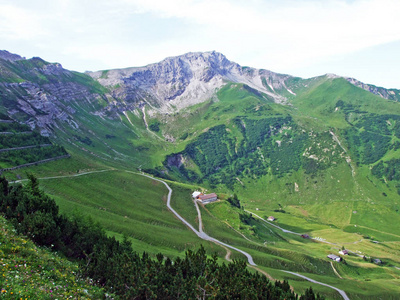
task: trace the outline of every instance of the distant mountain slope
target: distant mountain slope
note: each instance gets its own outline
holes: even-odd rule
[[[15,120],[24,122],[30,125],[32,128],[39,127],[42,135],[50,135],[57,126],[64,122],[72,126],[77,126],[73,116],[77,110],[72,105],[78,102],[78,106],[82,106],[84,102],[88,102],[95,110],[100,108],[99,103],[107,101],[106,95],[104,94],[108,91],[88,76],[77,72],[73,72],[65,69],[58,63],[48,63],[40,58],[24,59],[17,55],[11,54],[5,51],[0,51],[0,113],[6,115]]]
[[[288,105],[289,100],[296,97],[298,91],[309,90],[315,79],[303,79],[266,70],[244,67],[230,61],[222,54],[214,51],[189,53],[179,56],[166,58],[161,62],[142,67],[89,72],[84,74],[67,70],[57,63],[49,63],[37,57],[27,59],[7,51],[0,51],[0,112],[11,117],[15,120],[26,122],[32,127],[40,127],[42,135],[51,135],[55,128],[68,126],[73,128],[79,126],[74,116],[78,107],[84,107],[87,113],[118,118],[126,112],[147,106],[151,115],[157,112],[167,113],[176,112],[188,107],[216,98],[216,92],[230,82],[244,84],[258,92],[265,100]],[[400,99],[400,90],[389,90],[362,83],[354,79],[346,78],[349,82],[384,98],[397,101]]]
[[[34,165],[69,157],[64,148],[51,142],[48,137],[41,136],[37,131],[31,131],[29,126],[8,120],[0,120],[0,173],[7,170],[11,170]]]
[[[19,54],[14,54],[9,52],[5,50],[0,50],[0,59],[11,61],[11,62],[24,59],[24,58],[18,55]]]
[[[5,51],[0,51],[0,114],[11,119],[29,124],[31,128],[39,128],[41,135],[56,135],[62,138],[65,146],[73,146],[98,158],[123,161],[141,155],[140,160],[152,167],[159,165],[166,156],[183,151],[203,133],[216,126],[224,125],[232,137],[239,139],[234,145],[227,144],[228,162],[243,158],[239,151],[256,151],[265,136],[257,141],[250,141],[247,133],[238,131],[239,119],[247,131],[257,119],[274,117],[286,120],[282,126],[297,128],[293,133],[295,138],[303,130],[308,132],[314,125],[324,132],[331,128],[344,129],[355,124],[369,114],[397,114],[397,108],[382,98],[398,101],[398,90],[388,90],[363,84],[355,80],[332,75],[327,75],[306,79],[238,65],[217,52],[196,52],[168,58],[160,62],[143,67],[101,71],[84,74],[67,70],[57,63],[49,63],[39,58],[26,59]],[[198,160],[197,176],[214,176],[212,169],[199,171],[203,167]],[[284,145],[285,136],[281,136],[277,141]],[[265,131],[267,135],[275,134],[273,129]],[[260,165],[258,155],[254,163]],[[270,151],[269,146],[265,146],[264,151]],[[360,161],[365,160],[360,153]],[[238,172],[242,169],[238,167],[234,172]],[[265,159],[270,155],[263,153]],[[271,142],[276,143],[277,136]],[[386,146],[393,144],[394,140]]]
[[[374,85],[370,84],[366,84],[357,80],[358,79],[350,78],[346,78],[347,81],[358,87],[362,88],[367,91],[386,99],[397,101],[400,101],[400,89],[386,89],[382,87],[378,87]]]

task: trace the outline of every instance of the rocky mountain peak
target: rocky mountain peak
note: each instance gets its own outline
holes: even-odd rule
[[[16,54],[11,53],[5,50],[0,50],[0,59],[6,60],[9,61],[14,61],[21,60],[26,59]]]
[[[118,86],[114,91],[114,98],[121,98],[126,102],[140,102],[142,106],[146,103],[160,111],[169,112],[203,102],[215,96],[215,92],[228,82],[233,82],[245,84],[263,93],[271,100],[282,103],[287,99],[275,90],[282,89],[288,90],[283,82],[291,76],[274,73],[270,71],[242,67],[238,64],[229,60],[221,53],[214,51],[208,52],[192,52],[174,57],[169,57],[159,62],[142,67],[93,72],[87,72],[90,76],[106,87],[112,88]]]
[[[25,58],[7,51],[0,51],[1,78],[0,87],[1,99],[16,99],[3,102],[10,118],[17,119],[24,114],[30,117],[32,127],[39,126],[44,134],[49,134],[52,127],[57,126],[57,122],[67,122],[75,128],[80,128],[74,120],[75,108],[85,102],[94,110],[90,112],[100,116],[109,116],[117,118],[127,111],[133,111],[146,105],[148,114],[176,112],[187,107],[210,100],[219,101],[217,91],[230,82],[234,88],[250,90],[259,97],[263,97],[267,101],[282,103],[296,95],[297,91],[307,87],[306,81],[267,70],[241,66],[215,51],[203,52],[191,52],[179,56],[166,58],[160,62],[141,67],[90,72],[85,75],[63,69],[61,64],[47,62],[37,56],[28,60],[29,63],[21,63]],[[391,100],[400,101],[400,90],[393,89],[389,90],[360,82],[356,79],[343,77],[349,82],[372,93]],[[341,77],[333,74],[326,74],[327,79]],[[72,107],[70,103],[77,103]]]
[[[166,60],[177,60],[188,63],[193,71],[204,70],[211,68],[215,74],[223,75],[227,73],[227,71],[233,67],[239,67],[239,65],[230,61],[222,54],[218,52],[214,51],[208,52],[191,52],[180,56],[167,58]]]

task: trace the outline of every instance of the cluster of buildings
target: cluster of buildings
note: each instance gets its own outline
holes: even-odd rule
[[[334,261],[340,262],[342,261],[342,257],[339,256],[334,254],[330,254],[326,256],[328,257],[328,258]],[[348,250],[344,249],[343,249],[339,251],[339,254],[343,255],[347,255],[349,254]]]
[[[214,193],[206,194],[200,193],[202,192],[195,191],[192,195],[193,199],[197,199],[198,200],[202,203],[204,204],[212,202],[217,201],[218,198],[216,194]]]
[[[342,258],[341,257],[334,254],[331,254],[327,255],[328,258],[334,261],[340,262],[341,260],[342,262]]]

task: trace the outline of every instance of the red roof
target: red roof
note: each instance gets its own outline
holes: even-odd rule
[[[206,200],[212,199],[213,198],[217,198],[217,195],[215,193],[211,193],[211,194],[200,195],[198,198],[203,201]]]

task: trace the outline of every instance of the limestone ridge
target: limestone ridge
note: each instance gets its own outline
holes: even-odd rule
[[[98,103],[100,99],[106,98],[102,87],[88,76],[80,73],[70,71],[65,69],[59,63],[49,63],[37,57],[26,60],[18,55],[12,54],[6,51],[0,51],[0,96],[1,113],[8,115],[11,119],[29,124],[32,129],[38,127],[42,135],[48,136],[54,133],[54,127],[61,128],[63,123],[77,129],[79,126],[75,119],[74,115],[77,110],[73,108],[73,104],[77,104],[78,106],[89,105],[93,106],[93,103]],[[102,89],[97,89],[92,83],[96,84]]]
[[[152,115],[157,112],[166,113],[177,112],[184,108],[210,100],[218,101],[217,91],[229,82],[245,85],[267,101],[285,104],[289,104],[296,94],[308,89],[308,83],[319,77],[304,80],[300,78],[272,72],[267,70],[245,67],[229,60],[222,54],[214,51],[189,53],[179,56],[166,58],[160,62],[141,67],[137,67],[82,73],[67,70],[57,63],[49,63],[38,57],[27,59],[4,50],[0,54],[0,115],[28,124],[33,128],[38,127],[43,135],[51,135],[56,127],[63,131],[64,124],[77,130],[91,114],[101,118],[112,118],[117,120],[128,111],[134,111],[146,106],[146,112]],[[346,78],[352,84],[387,99],[400,101],[400,90],[380,88],[372,85],[367,85],[354,79]],[[327,73],[326,79],[341,77]],[[76,111],[82,110],[81,119],[77,117]]]
[[[365,90],[381,97],[387,99],[396,101],[400,101],[400,90],[396,89],[387,89],[373,85],[369,84],[366,84],[356,79],[348,77],[344,78],[352,84]]]
[[[324,75],[328,78],[342,78],[349,82],[350,83],[355,86],[363,89],[382,98],[395,101],[400,101],[400,90],[398,89],[387,89],[382,87],[378,87],[374,85],[370,84],[366,84],[354,78],[342,76],[337,75],[332,73],[329,73]]]
[[[154,109],[166,113],[206,101],[214,96],[216,91],[228,82],[243,83],[260,92],[264,93],[266,98],[283,104],[287,99],[279,91],[284,90],[293,94],[285,85],[285,80],[292,76],[278,74],[270,71],[244,67],[227,59],[223,54],[213,51],[211,52],[200,52],[188,53],[180,56],[167,58],[160,62],[142,67],[110,70],[106,71],[88,72],[87,74],[104,86],[113,90],[113,96],[127,102],[138,101],[143,105],[147,103]]]
[[[11,53],[5,50],[0,50],[0,59],[1,59],[13,62],[14,61],[21,60],[26,59],[16,54]]]

